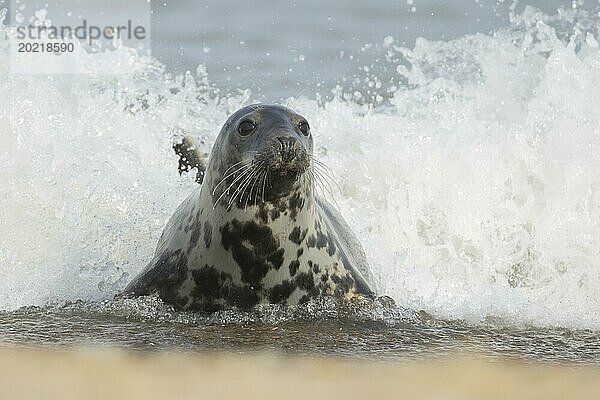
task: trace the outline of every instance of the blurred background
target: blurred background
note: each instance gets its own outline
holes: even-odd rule
[[[375,0],[366,2],[354,0],[314,0],[273,2],[266,0],[243,1],[152,0],[151,5],[152,54],[166,65],[170,73],[179,74],[189,70],[195,72],[198,65],[204,65],[214,86],[225,95],[248,89],[261,101],[270,102],[301,94],[313,98],[317,95],[327,99],[331,97],[331,90],[336,87],[365,89],[361,83],[366,75],[375,76],[387,87],[395,85],[398,73],[385,59],[385,50],[393,45],[412,49],[418,37],[436,41],[447,41],[469,34],[479,33],[488,34],[509,25],[510,15],[518,15],[529,5],[551,16],[561,9],[580,9],[598,12],[599,3],[595,0]],[[71,0],[79,4],[74,11],[83,15],[95,15],[96,20],[105,12],[114,18],[119,10],[99,0],[83,1]],[[9,7],[9,0],[1,0],[0,4]],[[15,0],[15,6],[29,3]],[[7,22],[12,14],[9,10]]]
[[[329,96],[336,85],[361,88],[359,81],[365,78],[365,69],[391,87],[398,73],[385,62],[385,46],[395,45],[412,48],[417,37],[447,41],[467,34],[492,32],[500,27],[508,27],[510,12],[519,13],[528,5],[535,7],[550,15],[555,14],[559,8],[582,8],[598,10],[598,1],[544,0],[513,1],[509,0],[333,0],[329,1],[313,0],[272,2],[268,0],[238,1],[233,0],[215,1],[168,0],[152,2],[152,53],[174,72],[194,71],[199,64],[205,64],[211,80],[217,88],[226,91],[249,89],[261,100],[268,102],[302,94],[312,98],[316,95]]]

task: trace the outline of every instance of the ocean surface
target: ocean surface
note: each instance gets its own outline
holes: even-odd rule
[[[130,74],[30,75],[11,73],[8,67],[9,43],[0,27],[0,342],[69,345],[111,344],[129,348],[240,351],[273,350],[386,358],[444,354],[464,350],[553,361],[596,362],[600,360],[600,7],[599,1],[337,1],[309,1],[285,3],[181,0],[152,3],[152,57],[121,47],[101,60],[93,55],[80,61],[85,64],[128,59]],[[192,176],[177,174],[177,159],[171,149],[174,138],[184,133],[200,137],[208,151],[225,118],[239,107],[257,101],[287,104],[307,117],[315,134],[316,156],[334,170],[340,189],[335,200],[364,245],[381,294],[391,297],[397,306],[382,298],[374,303],[344,304],[322,301],[295,308],[265,306],[251,312],[231,310],[210,315],[175,312],[155,299],[111,300],[148,262],[168,217],[195,186]],[[102,7],[102,1],[90,1],[81,6],[92,11]]]

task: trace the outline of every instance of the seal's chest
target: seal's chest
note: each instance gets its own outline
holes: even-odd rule
[[[243,221],[234,219],[221,226],[220,231],[220,237],[222,248],[231,255],[231,259],[237,266],[241,273],[241,281],[246,284],[255,285],[259,285],[269,270],[274,269],[279,269],[284,261],[284,249],[270,227],[251,220]]]

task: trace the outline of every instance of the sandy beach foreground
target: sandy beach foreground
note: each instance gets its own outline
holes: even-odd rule
[[[135,353],[106,348],[61,350],[17,348],[3,345],[0,349],[0,399],[213,399],[224,398],[267,399],[350,398],[463,399],[596,399],[600,390],[600,368],[591,366],[547,365],[526,363],[515,361],[487,361],[481,357],[463,356],[452,359],[420,361],[395,361],[350,360],[331,358],[316,358],[271,354],[238,355],[232,354],[148,353]]]

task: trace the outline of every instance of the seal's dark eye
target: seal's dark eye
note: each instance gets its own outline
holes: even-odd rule
[[[247,136],[251,134],[257,126],[251,121],[247,120],[241,122],[238,128],[238,130],[239,134],[243,136]]]
[[[298,126],[301,132],[306,136],[308,136],[310,132],[310,127],[308,123],[309,122],[303,121]]]

